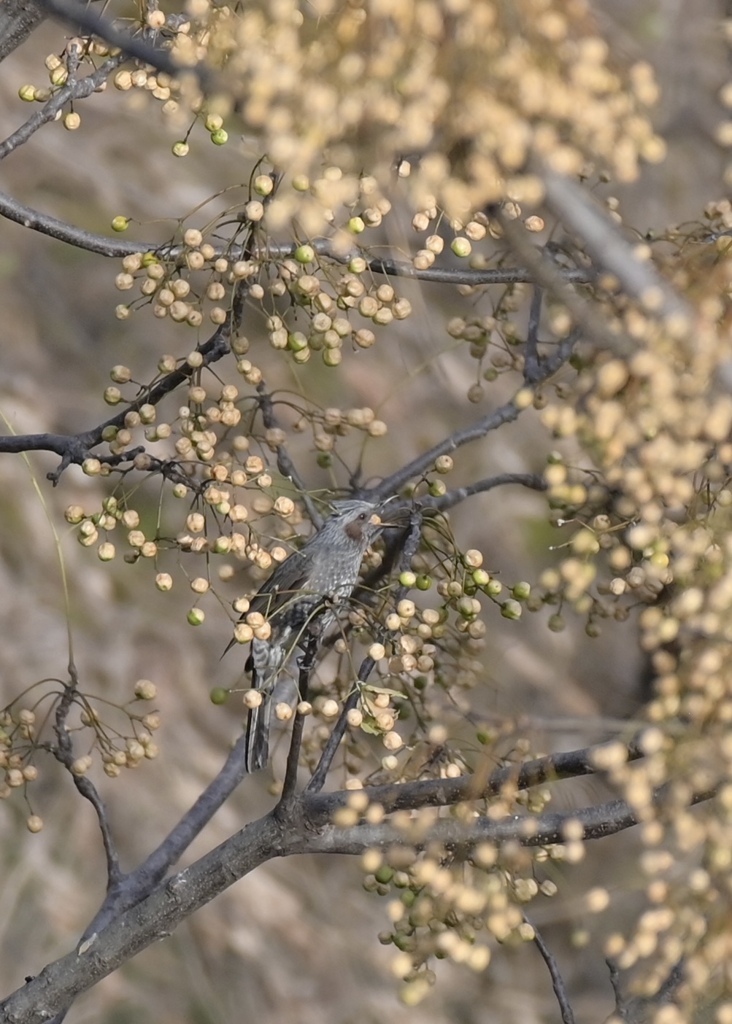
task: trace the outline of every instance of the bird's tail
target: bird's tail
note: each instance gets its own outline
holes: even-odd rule
[[[246,767],[248,774],[264,768],[268,764],[269,746],[269,737],[271,714],[271,696],[265,693],[262,704],[249,710],[246,731]]]

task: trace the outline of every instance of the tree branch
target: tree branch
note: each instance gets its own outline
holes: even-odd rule
[[[55,486],[66,468],[73,464],[81,464],[102,441],[104,431],[111,427],[123,428],[128,412],[138,411],[143,404],[155,405],[185,382],[195,370],[186,360],[182,365],[142,392],[140,396],[106,421],[87,431],[74,435],[43,434],[33,435],[0,435],[0,453],[17,454],[24,451],[51,451],[61,456],[61,461],[57,469],[46,474]],[[248,288],[242,281],[237,288],[228,320],[218,328],[208,340],[197,345],[196,350],[204,356],[203,366],[207,366],[219,360],[228,353],[231,334],[240,321],[243,309],[243,295]],[[101,460],[112,465],[135,458],[145,448],[140,447],[115,455],[100,456]]]
[[[167,936],[183,920],[239,879],[272,858],[299,852],[303,844],[300,831],[276,821],[271,814],[253,823],[184,870],[156,887],[147,898],[114,920],[110,925],[86,939],[72,952],[48,965],[35,977],[0,1003],[0,1021],[15,1024],[45,1024],[58,1013],[65,1011],[79,994],[91,988],[149,945]]]
[[[154,45],[144,35],[158,35],[142,29],[140,35],[133,35],[116,27],[112,22],[89,7],[74,0],[39,0],[46,11],[54,17],[69,24],[74,28],[96,36],[112,46],[121,50],[127,58],[134,58],[147,64],[161,72],[177,77],[188,74],[194,75],[204,92],[215,88],[215,75],[204,64],[199,63],[192,67],[183,67],[175,62],[168,49]]]
[[[288,755],[282,793],[274,812],[277,817],[281,817],[289,815],[295,802],[300,751],[305,719],[305,715],[296,712]],[[305,646],[305,650],[299,662],[299,671],[298,690],[300,700],[307,700],[309,685],[309,680],[318,646],[318,637],[310,633]]]
[[[122,240],[88,232],[24,205],[8,195],[0,192],[0,215],[23,226],[85,250],[110,258],[120,258],[138,253],[155,252],[162,258],[173,261],[181,259],[187,251],[183,245],[177,244]],[[365,258],[370,272],[382,275],[407,278],[427,282],[474,286],[533,282],[534,276],[521,267],[475,269],[465,268],[433,267],[418,271],[411,262],[386,259],[371,259],[363,249],[355,248],[345,254],[326,239],[315,239],[312,244],[318,255],[329,258],[338,263],[347,264],[354,255]],[[260,260],[287,259],[295,251],[296,245],[268,245],[261,247],[225,243],[213,246],[212,261],[224,255],[232,260],[248,258]],[[585,283],[594,279],[594,272],[578,269],[566,270],[557,268],[556,272],[562,279],[572,283]]]
[[[107,870],[107,887],[108,891],[119,882],[122,876],[119,864],[119,857],[111,833],[105,805],[92,781],[87,776],[76,774],[73,769],[75,758],[70,734],[66,726],[66,720],[78,694],[75,683],[65,684],[64,690],[56,710],[54,725],[54,730],[57,740],[56,746],[52,750],[55,757],[69,772],[77,790],[84,798],[90,802],[97,816],[106,858]]]
[[[55,119],[57,115],[69,101],[83,99],[90,95],[109,78],[113,71],[126,61],[126,55],[120,54],[105,61],[97,70],[82,78],[70,80],[61,88],[36,112],[18,129],[0,143],[0,161],[27,141],[43,125]],[[28,227],[33,225],[23,223]]]
[[[472,425],[458,430],[387,477],[375,487],[357,492],[359,497],[372,497],[377,501],[397,493],[411,479],[419,476],[430,469],[438,456],[451,453],[461,446],[483,437],[505,424],[516,420],[523,410],[513,399],[498,409],[482,418]]]
[[[625,292],[643,304],[652,315],[666,319],[681,316],[690,324],[692,320],[691,308],[656,269],[652,261],[639,259],[632,245],[624,239],[617,225],[578,183],[544,167],[540,172],[545,188],[547,205],[567,229],[577,235],[596,267],[602,267],[617,278]]]
[[[424,807],[445,807],[468,801],[488,799],[498,795],[508,786],[519,792],[549,782],[600,773],[596,766],[608,744],[598,744],[566,752],[555,753],[517,765],[506,765],[487,774],[485,770],[455,779],[433,779],[368,787],[364,789],[371,804],[379,804],[387,814],[400,810],[414,810]],[[350,794],[347,790],[309,796],[306,807],[308,819],[318,824],[331,821],[335,812],[348,804]],[[626,749],[628,763],[645,756],[637,741],[633,739]]]
[[[33,0],[4,0],[0,5],[0,63],[12,53],[31,33],[46,16],[42,4]]]
[[[626,800],[618,799],[569,812],[553,812],[535,816],[530,814],[514,815],[497,821],[486,817],[477,817],[468,824],[449,818],[440,818],[420,840],[387,821],[376,825],[365,823],[342,829],[327,824],[315,829],[308,836],[306,852],[360,855],[370,848],[384,849],[397,845],[406,845],[421,851],[429,844],[436,843],[449,850],[463,849],[467,851],[484,842],[500,845],[515,843],[528,847],[563,845],[569,829],[573,842],[604,838],[632,827],[640,822],[638,814]],[[714,794],[706,792],[693,797],[691,803],[695,804],[711,799]],[[657,806],[661,805],[664,793],[660,790],[653,799]],[[575,835],[578,823],[582,831]]]
[[[557,998],[563,1024],[574,1024],[575,1018],[568,997],[565,985],[555,959],[545,942],[541,934],[534,924],[525,917],[524,918],[531,926],[534,933],[534,942],[549,971],[554,992]]]

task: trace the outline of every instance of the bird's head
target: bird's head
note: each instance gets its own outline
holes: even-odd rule
[[[382,528],[382,523],[379,504],[358,500],[343,500],[333,502],[333,515],[327,522],[325,528],[337,544],[339,536],[364,551],[375,540]]]

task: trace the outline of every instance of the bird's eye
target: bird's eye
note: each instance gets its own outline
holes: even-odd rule
[[[361,512],[363,513],[359,514],[358,519],[360,521],[365,521],[367,517],[366,512]]]

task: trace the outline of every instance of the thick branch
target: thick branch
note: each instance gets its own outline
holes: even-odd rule
[[[183,920],[246,874],[274,857],[299,852],[304,843],[300,830],[286,828],[270,815],[253,823],[183,871],[157,886],[148,897],[64,957],[48,965],[35,977],[0,1004],[0,1021],[4,1024],[47,1024],[48,1020],[67,1009],[79,994],[91,988],[153,942],[165,937]]]
[[[488,798],[499,795],[506,786],[518,792],[552,781],[598,774],[597,764],[606,745],[601,744],[565,752],[552,754],[518,765],[508,765],[497,769],[490,773],[480,772],[455,779],[433,779],[368,787],[364,789],[371,804],[378,804],[387,813],[405,809],[414,810],[424,807],[437,807],[452,806],[462,802]],[[308,819],[320,824],[331,820],[336,811],[346,806],[350,795],[348,790],[310,796],[306,805]],[[627,746],[627,760],[632,761],[644,756],[641,749],[634,740]]]
[[[0,63],[12,53],[31,33],[40,22],[46,17],[46,13],[41,3],[31,0],[5,0],[0,5]]]
[[[85,938],[105,927],[123,912],[140,902],[163,878],[168,870],[175,864],[247,774],[245,765],[246,737],[242,734],[228,756],[221,770],[168,835],[137,869],[120,878],[116,885],[108,891],[105,900],[84,934]]]

